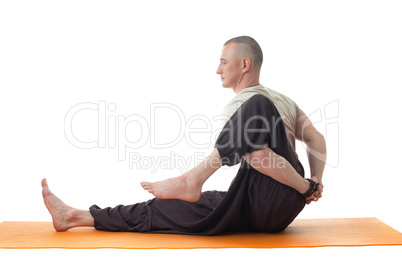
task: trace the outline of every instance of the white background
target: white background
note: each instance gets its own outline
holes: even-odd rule
[[[196,148],[182,135],[175,146],[159,149],[151,144],[152,137],[161,143],[167,143],[178,137],[178,128],[206,127],[199,121],[190,126],[186,125],[191,117],[202,115],[210,119],[213,131],[221,126],[213,119],[234,96],[233,90],[222,88],[216,71],[223,43],[234,36],[249,35],[258,41],[265,53],[260,83],[290,96],[309,115],[317,115],[321,110],[322,120],[315,120],[316,126],[328,139],[328,164],[324,173],[325,197],[305,208],[298,218],[375,217],[402,232],[400,156],[400,98],[402,65],[401,8],[398,1],[218,1],[214,2],[164,1],[2,1],[0,7],[0,221],[51,221],[42,199],[40,181],[46,177],[52,190],[69,205],[84,209],[95,203],[102,207],[144,201],[153,197],[140,188],[139,182],[143,180],[156,181],[181,174],[186,170],[177,165],[155,170],[145,165],[130,168],[129,160],[119,159],[119,149],[112,146],[128,139],[133,142],[149,138],[140,148],[125,150],[146,158],[165,159],[172,153],[192,161],[190,167],[197,163],[196,153],[207,154],[213,149],[213,141],[203,148]],[[146,258],[149,265],[169,265],[172,260],[179,266],[198,258],[197,265],[206,264],[212,260],[221,265],[265,264],[269,263],[303,265],[312,264],[331,266],[342,264],[344,258],[328,259],[335,254],[345,257],[355,257],[356,263],[394,264],[393,258],[400,247],[373,247],[369,248],[327,248],[323,249],[142,251],[90,251],[58,250],[36,251],[0,251],[3,256],[21,265],[25,262],[38,261],[52,251],[52,261],[68,258],[102,266],[110,263],[112,256],[119,257],[121,262],[130,260],[135,265],[137,259]],[[115,132],[116,138],[108,135],[116,129],[106,121],[105,148],[82,149],[73,145],[65,136],[65,118],[71,108],[79,103],[114,104],[116,110],[106,112],[106,118],[118,121],[134,114],[151,124],[151,104],[166,103],[176,106],[185,116],[185,121],[180,121],[177,113],[167,110],[155,117],[155,131],[141,128],[139,123],[133,122]],[[77,113],[73,120],[72,131],[80,141],[98,140],[98,111],[85,110]],[[204,188],[226,190],[236,171],[232,168],[224,168],[212,176]],[[212,139],[211,132],[191,135],[193,142],[203,143]],[[308,166],[302,144],[298,143],[297,151],[307,171]],[[376,251],[387,255],[386,260],[377,256]],[[26,258],[14,260],[22,252]]]

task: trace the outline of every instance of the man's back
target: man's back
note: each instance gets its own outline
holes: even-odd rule
[[[276,91],[263,86],[264,85],[256,85],[258,86],[249,87],[244,89],[235,97],[231,100],[229,104],[225,107],[222,114],[228,118],[247,100],[254,95],[261,94],[265,96],[271,100],[275,105],[281,116],[284,123],[288,140],[294,150],[295,150],[295,144],[296,122],[299,117],[305,113],[301,110],[295,102],[288,97]]]

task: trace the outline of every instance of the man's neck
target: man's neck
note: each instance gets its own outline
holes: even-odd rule
[[[242,74],[238,81],[236,86],[233,89],[233,90],[236,94],[236,95],[240,93],[243,89],[253,86],[259,85],[259,72],[250,72]]]
[[[246,88],[254,86],[260,85],[260,84],[258,80],[254,81],[251,81],[247,83],[242,84],[238,84],[234,89],[233,87],[233,91],[237,94],[236,95],[240,93],[240,92]]]

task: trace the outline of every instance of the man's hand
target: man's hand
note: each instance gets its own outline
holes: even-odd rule
[[[314,176],[310,179],[317,183],[319,183],[318,189],[310,196],[306,198],[306,203],[309,204],[313,201],[317,202],[322,196],[323,188],[324,187],[321,181],[320,181]]]

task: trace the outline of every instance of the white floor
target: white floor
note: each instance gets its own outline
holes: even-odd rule
[[[170,267],[178,268],[183,267],[330,267],[357,267],[365,265],[369,267],[401,267],[401,260],[402,246],[382,246],[378,247],[341,247],[319,248],[275,249],[220,249],[176,250],[118,250],[114,249],[82,250],[49,249],[39,250],[0,250],[1,262],[8,265],[1,267],[58,267],[62,268],[81,267]]]

